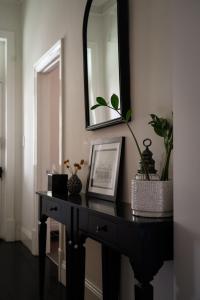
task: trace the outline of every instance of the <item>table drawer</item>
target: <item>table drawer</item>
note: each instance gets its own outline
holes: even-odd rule
[[[115,243],[116,242],[116,238],[117,228],[116,224],[111,221],[107,219],[102,217],[98,217],[98,216],[94,214],[90,214],[89,217],[88,228],[88,232],[96,239],[101,241],[102,240],[109,242]]]
[[[52,201],[46,200],[46,214],[50,217],[58,221],[62,221],[61,220],[63,213],[62,205],[61,204],[54,201]]]

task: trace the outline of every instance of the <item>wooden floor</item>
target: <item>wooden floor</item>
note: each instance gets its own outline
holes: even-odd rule
[[[0,240],[0,300],[41,300],[39,290],[39,285],[38,258],[31,255],[28,249],[19,242],[15,242],[7,243]],[[65,289],[57,280],[57,267],[47,257],[46,262],[46,267],[45,290],[44,297],[42,300],[65,300]]]

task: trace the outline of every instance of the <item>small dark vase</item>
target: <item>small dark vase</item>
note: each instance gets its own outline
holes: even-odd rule
[[[72,175],[69,179],[67,183],[67,187],[70,194],[76,194],[80,193],[80,192],[82,188],[82,183],[78,176],[75,174],[73,175]]]

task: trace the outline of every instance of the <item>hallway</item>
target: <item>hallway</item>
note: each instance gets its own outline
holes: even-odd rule
[[[0,300],[40,300],[39,295],[39,287],[38,264],[38,258],[31,255],[28,249],[19,242],[11,242],[7,243],[0,240],[0,289],[1,293],[0,296]],[[50,300],[61,299],[61,300],[65,298],[65,289],[57,280],[57,269],[55,265],[47,258],[46,263],[46,270],[45,291],[44,300]]]

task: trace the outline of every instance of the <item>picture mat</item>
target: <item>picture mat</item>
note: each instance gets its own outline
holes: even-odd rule
[[[116,178],[118,163],[118,161],[120,153],[119,148],[120,150],[120,144],[118,143],[111,143],[113,144],[108,144],[94,145],[93,148],[93,152],[91,164],[92,167],[91,172],[89,184],[89,191],[95,193],[108,195],[112,196],[115,192]]]

